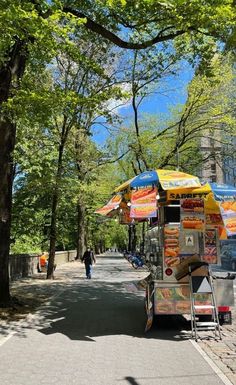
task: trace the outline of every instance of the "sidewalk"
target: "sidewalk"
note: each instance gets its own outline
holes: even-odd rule
[[[25,305],[17,305],[15,310],[6,310],[2,309],[0,312],[0,326],[2,330],[0,341],[10,334],[18,333],[19,329],[19,324],[23,323],[25,328],[30,327],[33,318],[32,314],[38,313],[41,305],[44,305],[65,290],[78,278],[84,277],[84,265],[76,261],[58,267],[55,274],[55,280],[52,281],[46,280],[46,273],[41,273],[36,275],[32,278],[16,281],[12,283],[11,293],[19,299]],[[199,341],[198,344],[201,348],[210,358],[224,374],[228,377],[232,384],[236,385],[236,308],[234,308],[232,316],[233,320],[233,325],[224,325],[222,328],[222,341],[208,340]],[[133,273],[138,275],[136,271]]]
[[[222,325],[222,341],[209,340],[209,341],[205,340],[198,343],[199,345],[207,354],[222,372],[228,377],[232,384],[236,385],[236,305],[232,310],[232,325]]]
[[[79,262],[72,262],[61,265],[57,267],[54,280],[46,280],[46,273],[37,273],[32,277],[18,280],[11,282],[11,295],[17,299],[17,302],[14,309],[0,309],[0,327],[2,331],[0,335],[0,340],[9,334],[19,330],[18,323],[26,321],[27,326],[27,318],[29,318],[39,310],[41,305],[42,306],[47,303],[55,296],[64,291],[73,279],[78,278],[84,274],[84,266]]]

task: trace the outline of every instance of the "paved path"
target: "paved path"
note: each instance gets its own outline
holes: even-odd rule
[[[68,384],[85,385],[183,385],[219,385],[225,383],[217,375],[190,341],[175,324],[170,327],[155,328],[145,335],[143,331],[145,323],[143,294],[139,292],[132,292],[132,281],[142,278],[148,274],[144,271],[135,271],[123,258],[116,256],[105,256],[97,261],[92,280],[85,280],[83,266],[77,261],[57,270],[57,279],[52,284],[45,280],[41,287],[40,295],[47,293],[46,297],[51,297],[50,301],[42,306],[34,315],[30,315],[21,322],[16,321],[9,324],[2,323],[0,343],[0,385],[6,385],[64,385]],[[21,288],[27,296],[27,281]]]

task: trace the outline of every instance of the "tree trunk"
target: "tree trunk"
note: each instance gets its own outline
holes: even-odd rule
[[[145,243],[146,227],[146,222],[143,222],[142,225],[142,236],[140,248],[141,253],[144,253],[145,247]]]
[[[54,277],[55,255],[56,248],[57,230],[57,218],[58,196],[58,190],[62,172],[62,162],[64,147],[65,146],[61,143],[59,147],[58,160],[57,171],[54,189],[52,199],[51,220],[49,238],[50,242],[49,251],[49,256],[47,274],[47,279],[53,279]]]
[[[80,199],[77,204],[77,257],[75,258],[80,259],[81,259],[85,250],[85,208],[83,203]]]
[[[12,157],[15,141],[15,125],[7,119],[0,121],[0,306],[8,306],[10,303],[9,276],[9,267],[10,235],[11,219],[12,197],[13,166],[13,161]]]
[[[10,52],[8,52],[7,57],[9,58],[8,62],[5,62],[0,69],[0,109],[1,113],[0,120],[0,306],[8,306],[11,302],[9,283],[9,262],[10,240],[11,217],[12,205],[12,189],[14,169],[13,164],[13,153],[15,144],[16,132],[16,125],[3,110],[3,103],[5,103],[11,95],[11,89],[14,81],[15,90],[19,86],[19,82],[24,72],[25,68],[27,51],[24,42],[17,39]]]
[[[128,225],[128,251],[131,252],[132,250],[132,226],[130,225]]]
[[[132,247],[131,245],[132,249],[133,254],[136,250],[137,239],[136,232],[136,225],[133,225],[132,228]]]
[[[55,256],[56,246],[56,241],[57,233],[56,235],[57,218],[57,214],[58,194],[58,181],[56,181],[56,184],[53,195],[52,200],[51,221],[50,228],[49,241],[50,239],[49,254],[48,264],[47,275],[47,279],[53,279],[54,277]]]

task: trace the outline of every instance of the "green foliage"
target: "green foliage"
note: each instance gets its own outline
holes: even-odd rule
[[[108,247],[115,246],[124,248],[127,241],[127,228],[113,221],[99,222],[93,211],[107,201],[115,186],[134,175],[140,165],[144,168],[143,158],[150,167],[176,167],[176,145],[181,152],[181,167],[191,172],[201,159],[198,149],[201,122],[208,122],[203,129],[214,130],[223,124],[231,134],[236,122],[229,111],[233,77],[227,63],[224,72],[215,52],[222,49],[225,41],[228,49],[234,49],[235,9],[231,0],[165,0],[161,1],[147,0],[137,1],[127,0],[43,1],[2,0],[0,4],[1,39],[0,44],[0,66],[5,65],[17,40],[24,42],[24,51],[27,58],[26,70],[20,82],[13,81],[9,98],[4,107],[4,112],[17,121],[17,142],[15,151],[16,173],[14,189],[12,236],[16,240],[12,247],[13,252],[38,251],[48,246],[48,234],[50,222],[52,192],[57,184],[59,197],[58,204],[57,247],[74,248],[76,243],[76,206],[79,198],[86,208],[86,226],[89,241],[95,243],[102,241]],[[106,149],[99,149],[91,140],[92,127],[99,117],[103,117],[111,126],[119,120],[109,108],[110,100],[118,100],[131,95],[122,89],[123,84],[131,83],[136,89],[138,103],[159,85],[167,71],[168,76],[177,71],[177,63],[184,58],[198,67],[198,74],[189,86],[186,105],[180,106],[167,118],[146,116],[139,121],[140,137],[134,136],[134,127],[122,127],[116,137],[108,143]],[[121,38],[125,36],[129,43],[144,43],[154,38],[167,36],[166,40],[137,53],[135,76],[130,66],[126,66],[128,60],[116,49],[112,48],[113,35],[109,35],[110,43],[97,26],[91,31],[88,25],[86,16]],[[61,173],[57,174],[59,145],[64,145]],[[121,158],[116,164],[100,165],[114,158]],[[80,17],[67,10],[67,6],[81,13]],[[142,148],[143,159],[137,159]]]
[[[208,67],[210,76],[198,71],[188,87],[188,96],[185,104],[177,106],[169,112],[168,116],[165,115],[159,116],[142,115],[139,121],[140,134],[138,140],[135,136],[135,128],[132,124],[128,127],[121,127],[120,131],[116,136],[115,141],[110,140],[108,144],[110,151],[114,151],[115,157],[127,153],[119,162],[119,171],[123,176],[123,180],[128,179],[133,176],[136,171],[139,172],[138,168],[141,163],[141,158],[137,164],[137,155],[141,146],[143,155],[150,169],[161,168],[177,168],[179,162],[179,167],[185,171],[196,173],[203,160],[200,150],[200,140],[205,137],[215,136],[222,145],[227,144],[230,140],[231,135],[235,135],[235,122],[233,96],[235,92],[235,75],[232,69],[230,58],[215,56]],[[179,159],[176,157],[179,152]]]

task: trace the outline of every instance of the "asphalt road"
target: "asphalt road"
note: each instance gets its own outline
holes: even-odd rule
[[[46,304],[34,315],[20,325],[13,335],[4,340],[0,347],[0,385],[7,385],[65,385],[69,384],[88,385],[192,385],[216,385],[224,383],[205,360],[189,339],[189,334],[182,332],[186,325],[180,320],[168,324],[164,323],[156,325],[148,334],[144,333],[145,318],[144,311],[144,300],[142,292],[132,292],[132,282],[147,275],[145,271],[133,269],[125,259],[116,255],[108,256],[97,258],[97,263],[94,269],[92,280],[85,280],[83,266],[77,261],[67,269],[68,281],[59,285],[58,289],[50,303]]]

